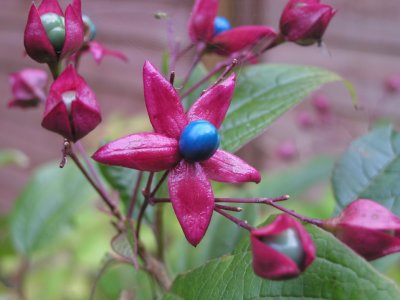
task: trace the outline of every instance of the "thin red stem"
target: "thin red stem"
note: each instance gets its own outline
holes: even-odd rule
[[[316,226],[320,226],[324,223],[320,220],[311,218],[304,216],[301,215],[292,210],[286,208],[273,202],[272,200],[265,204],[267,204],[275,208],[292,216],[304,222],[305,222],[316,225]]]
[[[149,175],[145,190],[143,191],[144,199],[143,203],[139,212],[136,230],[136,237],[138,241],[139,239],[139,235],[141,226],[145,211],[149,204],[149,199],[151,187],[154,176],[154,172],[151,172]]]
[[[71,146],[69,143],[65,143],[66,148],[65,149],[65,154],[67,154],[71,158],[88,181],[100,196],[101,198],[108,207],[113,215],[119,220],[123,220],[123,218],[119,211],[119,210],[114,204],[111,199],[108,198],[108,195],[103,192],[103,191],[96,183],[88,173],[82,164],[79,159],[73,151]]]
[[[223,210],[237,212],[241,212],[243,209],[241,207],[225,206],[226,205],[215,204],[215,207]]]
[[[133,212],[136,204],[140,186],[142,180],[143,174],[143,173],[144,172],[140,171],[137,178],[130,203],[126,217],[129,219],[132,218]]]
[[[215,211],[228,219],[239,226],[249,231],[251,231],[255,228],[253,227],[246,222],[248,221],[238,219],[227,213],[223,210],[219,208],[215,207],[214,210]]]
[[[151,193],[150,192],[149,198],[153,198],[163,183],[167,177],[169,173],[169,170],[165,171],[164,173],[156,185],[156,186]]]

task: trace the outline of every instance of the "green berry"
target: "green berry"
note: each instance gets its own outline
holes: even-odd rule
[[[300,240],[297,233],[294,229],[290,228],[273,237],[263,238],[263,242],[275,250],[289,257],[299,266],[303,263],[305,254]]]
[[[46,13],[41,16],[41,21],[45,29],[49,39],[52,45],[56,52],[61,52],[62,49],[65,41],[65,22],[64,17],[58,15],[54,13]]]

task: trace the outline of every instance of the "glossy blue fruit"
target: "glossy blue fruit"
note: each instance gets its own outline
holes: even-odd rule
[[[217,16],[214,20],[214,35],[218,35],[219,34],[230,29],[231,29],[231,25],[229,21],[225,17],[219,16]]]
[[[203,161],[211,157],[215,152],[218,148],[220,143],[220,138],[218,133],[216,127],[209,122],[204,120],[200,120],[198,121],[194,121],[188,124],[184,129],[180,137],[179,144],[180,152],[184,159],[191,162]]]
[[[294,229],[289,228],[278,235],[273,237],[265,238],[263,240],[264,243],[275,250],[287,256],[293,260],[296,264],[300,266],[304,259],[305,254],[300,241],[298,235]]]

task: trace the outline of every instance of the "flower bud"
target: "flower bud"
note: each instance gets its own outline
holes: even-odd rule
[[[384,83],[384,87],[387,92],[392,93],[396,93],[400,92],[400,74],[394,74],[385,78]]]
[[[41,125],[48,130],[61,134],[65,138],[74,142],[82,138],[95,128],[101,121],[101,115],[99,107],[94,94],[82,77],[77,74],[71,64],[57,79],[52,85],[46,103],[44,118]]]
[[[81,14],[81,4],[80,0],[73,0],[73,3],[67,7],[64,15],[57,0],[43,0],[38,8],[32,4],[25,30],[24,39],[24,43],[27,54],[33,59],[40,63],[45,63],[52,64],[80,49],[83,42],[83,24]]]
[[[97,32],[97,30],[96,26],[92,20],[87,15],[83,15],[82,18],[84,26],[84,42],[87,43],[95,39]]]
[[[364,258],[368,260],[373,260],[392,253],[400,252],[400,218],[395,215],[383,206],[371,200],[365,199],[360,199],[353,202],[345,208],[339,216],[335,218],[323,221],[322,228],[332,233],[340,240],[347,245]]]
[[[315,258],[315,247],[309,234],[299,222],[286,214],[282,214],[275,219],[273,223],[258,229],[251,231],[251,239],[253,258],[253,268],[255,273],[259,276],[268,279],[284,279],[296,277],[308,267],[312,263]]]
[[[295,143],[291,141],[286,141],[277,146],[276,153],[276,154],[279,159],[283,161],[288,162],[292,161],[299,155],[297,147]]]
[[[307,46],[315,43],[316,42],[320,43],[323,35],[331,19],[336,12],[331,6],[325,4],[321,4],[319,0],[290,0],[283,11],[280,21],[280,26],[281,34],[289,41],[294,42],[300,45]]]
[[[41,101],[45,102],[46,95],[45,88],[47,85],[48,80],[48,76],[46,72],[42,70],[38,69],[31,69],[27,68],[29,69],[24,69],[19,72],[10,75],[10,82],[12,90],[13,98],[8,104],[9,107],[22,107],[20,108],[34,107],[38,106]]]

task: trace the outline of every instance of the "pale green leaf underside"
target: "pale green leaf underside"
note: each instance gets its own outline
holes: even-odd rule
[[[330,234],[312,226],[307,226],[317,247],[317,258],[309,269],[300,277],[292,280],[274,281],[262,279],[254,275],[251,264],[251,253],[248,249],[248,241],[246,246],[232,255],[228,255],[211,261],[201,267],[188,272],[177,277],[172,286],[172,292],[186,299],[228,299],[232,300],[239,299],[333,299],[376,300],[399,299],[400,292],[394,283],[381,275],[376,271],[365,261],[337,240]]]
[[[391,127],[382,127],[374,130],[368,134],[354,141],[340,159],[334,169],[332,180],[335,195],[339,207],[343,208],[356,199],[365,198],[371,199],[383,205],[395,213],[400,215],[400,134],[394,132]]]
[[[11,233],[14,245],[17,251],[24,255],[29,255],[38,250],[48,245],[61,236],[64,231],[68,228],[68,225],[81,206],[88,202],[94,193],[94,191],[85,180],[74,165],[68,164],[64,169],[60,169],[57,164],[49,164],[39,169],[35,172],[17,200],[10,221]]]
[[[329,71],[314,67],[294,65],[277,65],[271,64],[265,65],[262,64],[245,68],[238,73],[237,82],[233,99],[228,113],[220,130],[221,140],[221,147],[228,151],[234,152],[263,132],[271,123],[314,91],[319,88],[324,84],[337,81],[345,81],[338,75]],[[355,96],[351,89],[349,90],[354,100]],[[348,82],[344,82],[346,87],[351,87]]]

